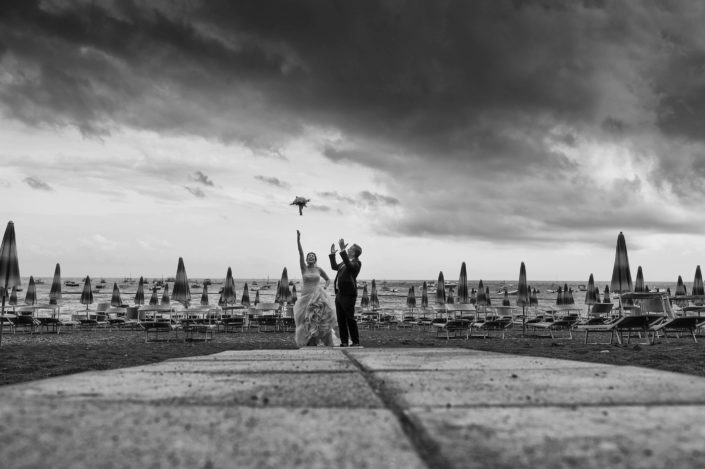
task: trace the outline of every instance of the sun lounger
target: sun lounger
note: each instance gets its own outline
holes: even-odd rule
[[[640,316],[624,316],[607,323],[598,325],[578,325],[575,330],[585,331],[585,343],[588,343],[588,337],[591,332],[610,332],[610,344],[612,344],[615,337],[620,345],[623,343],[623,338],[626,333],[627,343],[633,333],[643,333],[648,340],[649,334],[649,327],[655,320],[652,316],[642,315]]]
[[[178,325],[172,324],[170,320],[158,320],[160,321],[144,322],[140,324],[145,332],[145,342],[151,341],[170,340],[174,335],[177,340],[182,326]]]
[[[496,319],[492,319],[484,321],[479,321],[471,324],[471,327],[468,332],[469,336],[475,331],[485,339],[490,336],[492,332],[498,332],[503,340],[505,337],[505,332],[509,329],[513,327],[513,321],[511,317],[507,316]]]
[[[471,321],[467,319],[458,318],[460,319],[449,319],[444,323],[436,325],[436,337],[445,335],[446,339],[448,340],[452,337],[460,337],[465,336],[466,340],[468,338]]]
[[[243,317],[233,316],[235,317],[225,318],[222,321],[225,332],[238,332],[236,331],[244,332],[245,324],[245,318]]]
[[[556,340],[555,333],[557,331],[568,331],[569,338],[573,340],[572,330],[577,318],[564,318],[560,319],[546,318],[544,320],[535,322],[527,322],[525,325],[527,330],[542,331],[547,331],[552,339]]]
[[[3,316],[0,320],[2,322],[2,326],[4,330],[9,330],[10,334],[15,334],[15,325],[11,318],[6,316]],[[13,319],[16,316],[12,315]]]
[[[696,335],[695,333],[698,328],[705,324],[702,319],[695,316],[687,316],[670,319],[651,325],[648,329],[654,333],[654,341],[660,333],[663,333],[663,337],[668,341],[667,333],[672,332],[676,333],[677,338],[680,333],[686,333],[690,335],[695,343],[697,343]]]

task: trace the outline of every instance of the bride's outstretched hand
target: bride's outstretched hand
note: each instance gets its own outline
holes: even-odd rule
[[[335,254],[337,251],[336,247],[335,249],[335,245],[334,242],[331,246],[331,254]]]

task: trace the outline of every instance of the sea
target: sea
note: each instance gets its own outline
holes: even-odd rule
[[[406,309],[409,289],[414,286],[417,306],[421,305],[421,287],[424,281],[429,285],[428,292],[429,306],[434,306],[436,295],[435,280],[410,280],[375,279],[380,307],[401,312]],[[537,290],[538,306],[532,308],[536,312],[555,308],[557,301],[557,290],[566,286],[571,289],[575,303],[570,307],[578,309],[582,316],[587,315],[588,307],[585,301],[587,282],[563,281],[529,281],[530,288]],[[123,305],[133,305],[139,281],[129,278],[91,278],[93,288],[94,302],[88,309],[94,310],[97,303],[104,302],[110,303],[114,285],[118,285]],[[79,302],[83,288],[83,278],[67,277],[61,279],[62,289],[62,297],[59,301],[61,316],[68,319],[71,315],[85,313],[87,307]],[[235,279],[237,303],[241,302],[243,290],[247,282],[250,302],[254,303],[256,291],[259,290],[260,302],[275,302],[277,281],[266,279]],[[517,290],[517,281],[503,280],[483,280],[484,287],[489,288],[491,305],[502,305],[505,289],[509,292]],[[35,278],[38,304],[48,304],[52,278]],[[200,304],[204,279],[200,278],[192,278],[189,282],[193,304]],[[209,304],[217,304],[224,279],[212,279],[208,290]],[[152,288],[158,280],[169,286],[169,292],[173,291],[173,279],[160,279],[148,279],[144,289],[146,304],[152,294]],[[647,282],[647,286],[652,290],[664,291],[669,288],[674,294],[676,286],[676,282]],[[22,291],[18,291],[18,306],[24,305],[29,279],[22,277]],[[362,296],[362,286],[367,284],[368,292],[371,292],[372,279],[358,279],[358,306]],[[609,281],[596,281],[595,285],[602,293]],[[468,280],[468,287],[477,289],[478,281]],[[297,288],[301,289],[301,279],[290,279]],[[512,307],[516,304],[516,295],[508,295]],[[79,286],[66,286],[64,282],[75,282]],[[458,282],[450,280],[445,283],[454,287]],[[686,283],[687,291],[691,291],[692,284]],[[11,311],[12,307],[6,304],[6,312]],[[161,300],[163,290],[158,290],[158,295]],[[328,290],[333,296],[333,285]],[[105,285],[100,290],[96,285]],[[453,292],[457,295],[457,289],[453,287]]]

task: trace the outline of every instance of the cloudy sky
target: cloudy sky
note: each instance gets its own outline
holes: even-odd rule
[[[189,276],[221,277],[231,265],[236,277],[277,277],[284,266],[298,273],[295,229],[301,229],[304,249],[316,251],[324,264],[332,243],[342,236],[363,246],[363,278],[431,279],[442,270],[453,279],[466,260],[470,279],[517,279],[521,260],[526,262],[529,279],[563,280],[610,279],[618,232],[625,232],[633,272],[641,264],[647,281],[692,279],[696,264],[705,264],[705,4],[699,0],[657,1],[362,1],[132,1],[6,0],[0,3],[0,194],[2,219],[15,221],[22,275],[51,276],[57,261],[66,276],[174,276],[179,255],[184,258]],[[303,216],[289,204],[297,195],[312,199]]]

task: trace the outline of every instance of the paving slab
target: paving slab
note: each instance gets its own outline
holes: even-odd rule
[[[375,349],[351,349],[350,355],[368,370],[377,371],[391,370],[448,371],[456,370],[541,369],[609,367],[611,365],[605,365],[586,362],[579,362],[539,357],[528,357],[489,352],[452,348],[454,349],[391,349],[383,350]]]
[[[395,399],[401,401],[401,406],[509,406],[568,405],[587,404],[592,405],[619,404],[680,404],[705,403],[705,380],[701,378],[634,367],[570,367],[559,369],[472,370],[433,372],[374,372],[374,376],[382,381]]]
[[[572,408],[562,407],[504,407],[461,409],[443,409],[413,408],[409,412],[435,439],[443,455],[457,468],[564,468],[568,467],[601,469],[608,468],[623,469],[703,468],[705,432],[705,406],[577,406]]]
[[[415,469],[425,467],[391,412],[381,409],[296,409],[276,407],[258,408],[231,406],[222,407],[190,405],[155,405],[136,403],[91,401],[73,405],[58,405],[48,402],[36,402],[19,412],[8,403],[0,402],[0,460],[4,469],[27,468],[82,469],[87,468],[305,468],[402,468]]]
[[[161,371],[159,367],[151,367],[149,371],[131,368],[106,372],[91,372],[33,382],[18,386],[9,386],[0,390],[0,396],[3,400],[18,403],[28,400],[57,399],[63,402],[93,400],[161,403],[215,405],[253,405],[323,407],[382,407],[382,403],[360,373],[287,373],[271,372],[249,373],[233,373],[227,372],[213,373]],[[171,370],[171,364],[165,363],[166,369]]]

